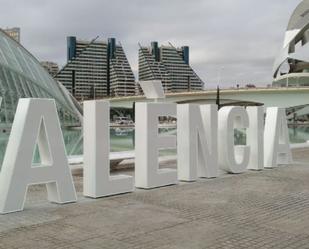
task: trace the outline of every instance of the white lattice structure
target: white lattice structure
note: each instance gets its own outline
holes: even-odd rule
[[[273,83],[274,86],[309,86],[309,55],[308,51],[309,31],[309,0],[303,0],[297,7],[293,13],[290,19],[285,35],[283,46],[279,54],[276,59],[274,64],[273,75],[274,80]]]

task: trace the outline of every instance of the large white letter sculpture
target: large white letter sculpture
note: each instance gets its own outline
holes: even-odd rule
[[[159,148],[176,148],[176,136],[160,135],[158,133],[158,118],[161,116],[176,116],[176,104],[154,103],[137,103],[135,110],[136,119],[135,128],[135,186],[139,188],[144,188],[146,189],[175,184],[177,183],[177,170],[165,168],[166,169],[159,169],[158,162]]]
[[[109,102],[105,101],[85,101],[84,104],[84,149],[84,164],[83,177],[84,195],[89,197],[96,198],[129,192],[134,190],[133,178],[131,176],[121,175],[110,176],[110,164],[109,162],[110,146],[109,119],[110,121],[109,106]]]
[[[249,128],[249,118],[247,113],[245,109],[241,107],[222,107],[219,112],[218,127],[219,160],[219,164],[220,168],[230,173],[241,173],[245,171],[248,165],[250,154],[250,147],[245,145],[234,145],[234,128]]]
[[[264,108],[263,106],[259,106],[257,107],[247,107],[247,111],[249,118],[249,127],[247,130],[247,143],[250,147],[250,157],[248,167],[248,169],[253,170],[262,170],[264,167],[264,112]]]
[[[265,168],[271,168],[275,167],[279,164],[291,164],[293,160],[292,161],[292,157],[290,145],[287,122],[285,110],[284,108],[270,107],[272,108],[267,108],[266,115],[264,136],[265,160]]]
[[[219,174],[218,166],[217,135],[217,126],[218,122],[217,117],[217,105],[201,105],[185,104],[183,105],[178,105],[177,110],[177,154],[178,180],[187,181],[195,181],[199,177],[208,177],[206,178],[217,177]]]
[[[17,108],[2,167],[0,175],[0,213],[7,213],[23,210],[28,185],[39,184],[45,183],[47,187],[48,198],[50,202],[61,203],[76,202],[76,194],[71,173],[69,168],[59,121],[54,100],[44,99],[20,99]],[[41,165],[32,165],[36,143],[37,142],[41,160]]]

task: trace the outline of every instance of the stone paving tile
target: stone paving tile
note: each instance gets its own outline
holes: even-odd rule
[[[77,175],[73,176],[77,187],[79,200],[76,204],[58,205],[47,203],[45,186],[30,187],[24,212],[0,216],[0,249],[41,248],[61,248],[65,249],[96,248],[158,248],[163,249],[172,248],[211,248],[309,248],[309,150],[297,150],[293,152],[299,163],[274,169],[235,175],[226,174],[217,179],[201,179],[194,183],[182,183],[178,185],[146,191],[138,190],[133,193],[94,200],[82,197],[82,178]]]
[[[128,244],[127,243],[112,239],[106,239],[98,237],[92,239],[81,241],[73,244],[75,245],[79,248],[96,249],[113,249],[124,248],[128,248]]]
[[[120,205],[116,208],[112,209],[107,209],[86,216],[82,216],[74,219],[66,219],[65,223],[88,230],[93,231],[96,235],[100,235],[106,238],[115,239],[120,239],[149,232],[169,226],[172,226],[176,224],[181,224],[187,220],[175,216],[170,210],[163,207],[137,203],[129,205]],[[117,219],[113,219],[112,217],[117,217]],[[91,219],[91,223],[87,222]]]

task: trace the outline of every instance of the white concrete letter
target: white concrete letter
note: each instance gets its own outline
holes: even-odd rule
[[[185,104],[177,106],[177,154],[178,180],[187,181],[195,181],[199,177],[208,177],[206,178],[217,177],[219,174],[218,166],[217,133],[218,118],[217,115],[217,105],[207,105]]]
[[[161,116],[176,116],[176,104],[156,103],[137,103],[135,109],[136,120],[135,129],[135,186],[139,188],[144,188],[146,189],[175,184],[177,183],[177,170],[173,169],[159,169],[158,162],[159,148],[176,148],[176,136],[160,135],[158,133],[158,118]]]
[[[17,108],[1,171],[0,176],[0,213],[7,213],[23,210],[28,185],[41,184],[46,184],[49,201],[57,203],[66,203],[76,201],[76,194],[66,154],[61,129],[54,100],[44,99],[20,99]],[[41,160],[41,165],[33,165],[33,158],[36,144],[37,142]]]
[[[253,170],[262,170],[264,167],[264,107],[260,106],[257,106],[253,107],[247,107],[247,111],[249,118],[249,127],[247,130],[247,143],[250,147],[250,157],[248,167],[248,169]]]
[[[110,133],[109,129],[110,111],[109,102],[105,101],[85,101],[84,104],[84,149],[84,164],[83,179],[84,195],[89,197],[96,198],[129,192],[134,190],[133,178],[131,176],[123,175],[110,176],[110,165],[109,161],[110,147]]]
[[[291,164],[293,160],[292,161],[292,157],[290,145],[287,122],[285,110],[284,108],[270,107],[272,108],[267,108],[266,115],[264,137],[264,144],[265,152],[264,154],[265,168],[272,168],[278,166],[278,164]]]
[[[241,107],[224,107],[219,110],[219,114],[218,125],[219,123],[218,132],[219,156],[219,164],[220,168],[230,173],[241,173],[245,171],[248,165],[250,153],[250,147],[245,145],[234,145],[234,128],[249,128],[249,118],[247,113],[245,109]]]

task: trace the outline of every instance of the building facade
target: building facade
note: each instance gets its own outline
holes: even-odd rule
[[[0,115],[0,128],[3,129],[10,130],[14,117],[19,98],[47,98],[55,100],[59,116],[62,126],[81,126],[81,109],[79,105],[71,96],[61,84],[53,79],[33,56],[23,47],[4,32],[0,31],[0,98],[1,102]]]
[[[203,90],[204,84],[203,82],[190,66],[189,61],[189,46],[184,46],[180,48],[176,48],[171,45],[167,46],[160,46],[159,48],[158,42],[152,42],[150,47],[146,47],[140,46],[139,50],[138,75],[140,81],[151,80],[161,80],[165,92],[172,92],[195,91]]]
[[[134,95],[136,87],[135,82],[135,78],[121,44],[116,44],[116,38],[109,38],[108,41],[99,41],[97,38],[91,41],[76,40],[76,37],[67,37],[67,64],[59,71],[55,77],[58,80],[78,99],[90,99],[99,98],[107,96],[123,96]]]
[[[71,96],[64,86],[55,80],[48,73],[42,66],[39,61],[15,40],[2,30],[0,30],[0,119],[0,130],[1,134],[0,145],[0,169],[3,160],[15,115],[18,103],[20,98],[41,98],[54,99],[63,131],[64,141],[66,146],[66,150],[68,155],[77,153],[81,153],[79,149],[81,141],[79,133],[76,136],[76,130],[70,127],[80,127],[82,124],[82,109],[78,102]],[[36,149],[33,156],[34,162],[40,162],[40,152]]]
[[[297,7],[294,11],[290,19],[287,27],[283,44],[279,54],[276,58],[274,65],[273,72],[273,86],[281,87],[296,86],[309,86],[309,55],[308,51],[309,31],[309,0],[303,0]]]
[[[9,36],[15,40],[20,43],[20,28],[18,27],[14,27],[12,28],[7,28],[3,30],[9,35]]]
[[[49,74],[54,77],[58,72],[59,71],[59,67],[57,63],[49,61],[43,61],[41,62],[40,62],[42,66],[46,69]]]

